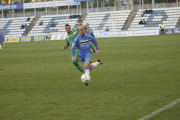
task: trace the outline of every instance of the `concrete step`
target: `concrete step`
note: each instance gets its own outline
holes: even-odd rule
[[[39,19],[40,18],[34,18],[32,22],[30,23],[28,28],[26,29],[22,35],[28,35],[37,22]]]
[[[124,25],[122,29],[123,30],[128,30],[128,29],[130,26],[137,13],[138,12],[131,12],[127,19],[127,20]]]
[[[180,17],[177,23],[176,27],[180,27]]]
[[[84,21],[87,16],[87,14],[82,14],[79,20],[80,20]],[[87,23],[82,23],[85,24]]]

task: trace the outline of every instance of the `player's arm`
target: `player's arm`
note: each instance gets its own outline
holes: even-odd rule
[[[66,45],[62,48],[63,52],[65,48],[66,50],[69,46],[69,45]]]
[[[1,37],[5,36],[4,35],[3,31]]]
[[[86,33],[87,35],[90,31],[89,27],[88,26],[87,29],[88,31]]]
[[[90,41],[95,45],[97,54],[98,54],[99,56],[100,52],[97,41],[94,37],[90,36],[89,38],[93,41]]]
[[[66,38],[66,44],[63,48],[62,46],[62,50],[63,52],[65,48],[66,50],[69,46],[69,43]]]
[[[77,39],[75,39],[73,43],[71,48],[72,60],[75,61],[76,61],[76,58],[74,56],[74,51],[77,47]]]

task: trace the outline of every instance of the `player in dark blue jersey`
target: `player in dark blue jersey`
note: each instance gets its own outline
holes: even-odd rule
[[[85,74],[89,75],[90,74],[90,70],[91,70],[97,66],[98,65],[103,63],[99,60],[97,62],[91,63],[92,56],[91,45],[91,41],[96,47],[96,51],[98,55],[100,54],[100,50],[99,49],[98,44],[95,38],[90,35],[84,33],[87,31],[85,30],[84,26],[80,26],[79,29],[79,34],[75,39],[72,45],[71,51],[72,55],[72,60],[74,61],[76,60],[74,54],[75,47],[76,48],[78,48],[79,54],[82,62],[83,62],[85,69]]]

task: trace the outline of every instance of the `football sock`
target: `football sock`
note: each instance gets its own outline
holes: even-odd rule
[[[90,70],[89,67],[85,67],[85,74],[89,75],[90,74]]]
[[[3,46],[5,46],[5,43],[3,43]]]
[[[84,74],[85,74],[85,72],[81,66],[79,65],[77,61],[72,61],[72,62],[78,70]]]
[[[0,45],[0,50],[1,48],[1,43]]]
[[[94,68],[101,63],[97,62],[93,62],[95,63],[91,63],[92,68]]]

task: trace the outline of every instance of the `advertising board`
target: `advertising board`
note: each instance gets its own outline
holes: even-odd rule
[[[154,35],[159,35],[159,30],[142,30],[140,31],[129,31],[129,36],[141,36]]]
[[[127,37],[128,36],[128,32],[125,32],[122,31],[118,32],[103,32],[101,33],[101,37]]]
[[[49,7],[60,6],[75,5],[77,5],[77,2],[69,1],[52,1],[48,2],[40,2],[28,3],[24,3],[24,9],[37,8]]]
[[[7,5],[0,5],[0,10],[8,10],[19,9],[23,9],[23,4],[9,4]]]
[[[32,37],[21,37],[21,40],[19,41],[24,42],[31,41],[32,39]]]
[[[33,39],[35,41],[41,41],[45,40],[45,36],[34,36]]]
[[[65,40],[67,35],[66,34],[62,34],[60,35],[51,35],[51,39],[49,40]]]
[[[180,34],[180,29],[166,29],[164,30],[165,34]],[[161,32],[161,31],[160,30],[160,32]]]
[[[20,41],[20,37],[11,37],[9,38],[5,38],[5,42],[4,40],[5,43],[15,42],[19,42]]]

